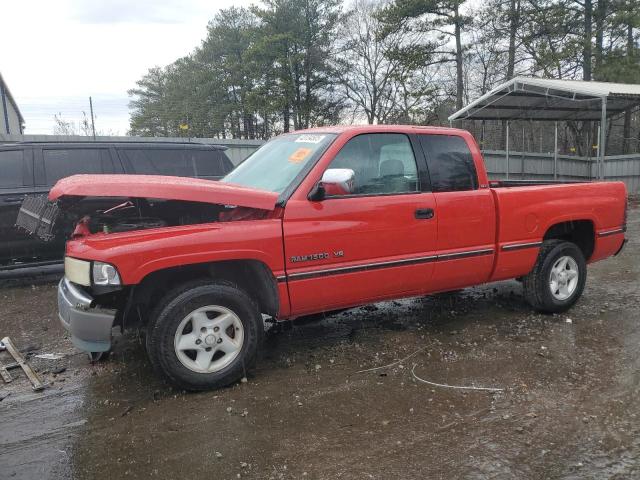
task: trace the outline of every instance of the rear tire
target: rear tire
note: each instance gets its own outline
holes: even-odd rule
[[[263,332],[262,318],[255,303],[245,292],[230,284],[199,281],[186,284],[168,293],[152,315],[146,333],[147,352],[154,368],[174,386],[183,390],[198,391],[218,388],[231,384],[245,376],[255,363]]]
[[[537,261],[532,271],[523,278],[524,297],[536,310],[546,313],[555,313],[564,312],[574,305],[581,295],[585,286],[587,271],[584,255],[577,245],[563,240],[547,240],[541,246]]]

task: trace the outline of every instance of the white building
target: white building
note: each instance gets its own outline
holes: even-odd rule
[[[22,134],[24,126],[24,119],[1,74],[0,75],[0,134]]]

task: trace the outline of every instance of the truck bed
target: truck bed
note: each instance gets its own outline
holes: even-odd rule
[[[626,185],[622,182],[537,182],[503,181],[496,188],[491,181],[491,187],[497,211],[496,251],[497,257],[492,280],[512,278],[527,274],[535,263],[539,247],[552,228],[561,228],[563,223],[571,224],[572,228],[577,224],[590,233],[585,236],[593,240],[593,245],[586,246],[591,253],[587,260],[591,262],[613,255],[618,251],[624,239],[624,229],[626,201]]]

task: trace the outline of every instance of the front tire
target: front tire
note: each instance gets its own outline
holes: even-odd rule
[[[566,311],[577,302],[581,295],[585,285],[587,272],[585,258],[578,246],[570,242],[559,240],[550,240],[544,242],[540,249],[537,261],[533,269],[523,280],[523,285],[525,298],[536,310],[546,313],[557,313]]]
[[[146,341],[147,351],[152,365],[173,385],[181,389],[197,391],[219,388],[233,383],[246,375],[247,371],[254,366],[263,332],[262,319],[256,305],[246,293],[228,283],[194,282],[168,293],[154,313],[147,328]]]

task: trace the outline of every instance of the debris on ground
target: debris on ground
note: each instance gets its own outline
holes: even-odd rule
[[[434,386],[445,388],[457,389],[464,390],[487,391],[492,392],[501,392],[505,390],[503,388],[487,387],[463,386],[457,386],[437,383],[426,380],[421,378],[415,374],[415,368],[418,366],[415,363],[411,371],[413,378],[420,382]]]
[[[45,385],[32,367],[25,359],[9,337],[4,337],[0,342],[0,351],[7,351],[14,360],[16,362],[5,365],[0,363],[0,373],[5,383],[10,383],[13,379],[8,370],[12,368],[21,368],[32,383],[32,387],[34,391],[40,391],[44,389]]]
[[[407,356],[390,364],[371,368],[357,371],[356,374],[363,373],[380,370],[381,369],[389,368],[402,363],[408,359],[420,353],[428,348],[428,346],[419,349]]]
[[[21,353],[26,354],[32,354],[32,353],[41,349],[41,345],[39,344],[30,344],[23,346],[20,350]]]
[[[47,353],[45,354],[40,354],[34,355],[35,358],[47,360],[59,360],[65,357],[61,354],[51,353]]]
[[[129,405],[131,406],[126,407],[126,408],[121,414],[122,418],[123,417],[127,415],[133,410],[133,406]]]

